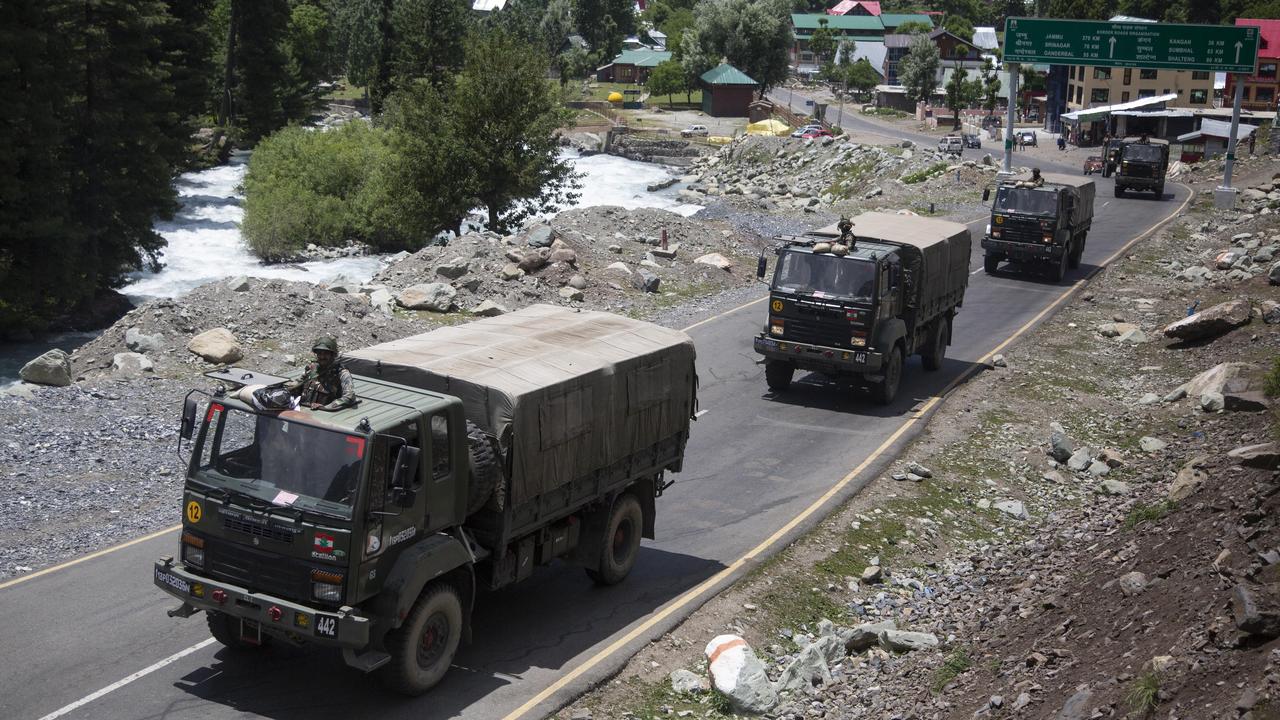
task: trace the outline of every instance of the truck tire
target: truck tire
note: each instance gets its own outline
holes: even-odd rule
[[[782,392],[789,389],[795,370],[795,366],[789,362],[774,360],[767,360],[765,366],[765,375],[767,384],[770,390],[777,392]]]
[[[1082,257],[1083,250],[1086,238],[1082,235],[1072,246],[1068,258],[1068,267],[1074,269],[1079,267]]]
[[[878,404],[887,406],[895,400],[900,385],[903,366],[903,352],[900,346],[895,345],[886,359],[883,370],[884,378],[873,386],[873,397]]]
[[[1163,200],[1164,190],[1164,184],[1162,183],[1155,188],[1155,199],[1159,200]]]
[[[943,363],[948,339],[948,320],[944,317],[940,317],[934,324],[929,334],[924,351],[920,353],[925,371],[935,371],[940,369]]]
[[[1124,196],[1124,188],[1117,184],[1114,189],[1114,195],[1116,198],[1120,198]]]
[[[643,524],[643,513],[638,499],[632,493],[624,493],[617,497],[610,512],[601,546],[599,562],[595,568],[587,568],[586,573],[596,584],[606,586],[617,584],[626,578],[633,567],[638,556]]]
[[[209,631],[212,637],[224,646],[233,651],[242,652],[256,649],[266,646],[270,638],[264,634],[259,645],[241,638],[239,619],[225,613],[214,611],[206,611],[206,617]]]
[[[1069,249],[1065,249],[1059,260],[1051,266],[1050,273],[1051,279],[1055,282],[1061,282],[1064,278],[1067,272],[1069,261]]]
[[[996,255],[987,252],[984,256],[984,269],[985,273],[991,275],[996,273],[1002,258]]]
[[[484,432],[468,420],[466,424],[469,453],[469,476],[467,514],[472,514],[483,508],[497,486],[501,475],[498,461],[492,446]]]
[[[455,587],[447,582],[437,582],[426,587],[400,627],[388,633],[385,639],[385,646],[392,658],[381,671],[381,679],[388,688],[409,696],[421,695],[439,682],[448,670],[456,653],[463,631],[463,614],[461,598]]]

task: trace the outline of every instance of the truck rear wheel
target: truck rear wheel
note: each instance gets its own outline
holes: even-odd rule
[[[788,362],[773,360],[767,360],[765,366],[765,375],[767,384],[770,390],[777,392],[787,391],[792,381],[796,367]]]
[[[206,617],[209,630],[213,638],[229,649],[242,652],[260,648],[268,644],[269,636],[263,635],[259,644],[242,638],[241,633],[241,623],[238,618],[221,612],[213,611],[206,611]]]
[[[896,397],[900,384],[903,366],[903,352],[899,346],[894,346],[886,358],[884,367],[882,369],[884,378],[873,386],[873,395],[877,403],[881,405],[890,405]]]
[[[403,694],[413,696],[420,695],[439,683],[451,665],[461,639],[463,618],[462,605],[458,592],[450,583],[430,584],[419,597],[401,627],[387,634],[385,644],[392,660],[382,669],[382,680],[391,689]]]
[[[469,474],[467,511],[469,515],[481,509],[493,493],[500,479],[499,465],[491,444],[482,430],[468,420],[466,426],[469,451]]]
[[[1082,234],[1078,240],[1073,245],[1070,252],[1068,264],[1070,268],[1074,269],[1079,267],[1081,260],[1086,238],[1086,234]]]
[[[948,320],[944,316],[935,322],[931,330],[924,350],[921,354],[923,368],[928,371],[935,371],[940,369],[943,363],[948,337]]]
[[[990,253],[986,253],[984,256],[984,270],[986,274],[995,274],[1002,259],[1000,256]]]
[[[597,584],[606,586],[619,583],[629,574],[637,559],[643,527],[643,513],[639,502],[635,496],[625,492],[616,499],[610,513],[601,545],[600,559],[597,566],[586,570],[587,575]]]

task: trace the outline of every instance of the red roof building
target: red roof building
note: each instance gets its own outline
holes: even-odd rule
[[[1238,81],[1243,83],[1242,109],[1254,111],[1275,111],[1277,107],[1277,98],[1280,94],[1280,77],[1277,72],[1277,67],[1280,63],[1280,19],[1261,19],[1237,18],[1235,24],[1239,26],[1256,26],[1260,28],[1259,60],[1256,73],[1251,76],[1239,76],[1227,73],[1224,103],[1229,108],[1234,99],[1235,83]]]
[[[842,0],[838,4],[826,11],[827,15],[843,15],[881,16],[881,4],[879,0]]]

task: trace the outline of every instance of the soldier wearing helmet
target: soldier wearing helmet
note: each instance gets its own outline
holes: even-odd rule
[[[338,363],[338,347],[336,339],[325,336],[317,339],[313,344],[316,361],[307,365],[303,374],[298,380],[285,385],[291,394],[298,397],[302,406],[315,410],[335,411],[355,405],[356,399],[351,373]]]

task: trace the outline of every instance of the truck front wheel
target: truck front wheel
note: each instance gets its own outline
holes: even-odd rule
[[[995,274],[997,271],[1002,258],[998,255],[990,253],[986,253],[984,256],[984,270],[986,274]]]
[[[1114,195],[1116,198],[1120,198],[1124,196],[1124,188],[1117,184],[1114,188]]]
[[[1163,200],[1164,190],[1164,184],[1162,183],[1155,188],[1155,198],[1159,200]]]
[[[890,405],[896,397],[900,384],[903,366],[903,352],[899,346],[895,346],[885,359],[883,370],[883,379],[874,385],[873,390],[875,401],[881,405]]]
[[[234,651],[247,651],[264,646],[268,643],[269,637],[263,634],[260,642],[256,643],[242,638],[240,620],[230,615],[215,611],[207,611],[206,615],[208,627],[211,635],[221,644]]]
[[[1082,234],[1072,246],[1069,256],[1069,260],[1068,264],[1070,268],[1074,269],[1079,267],[1081,261],[1086,238],[1086,234]]]
[[[382,670],[382,679],[388,687],[402,694],[413,696],[420,695],[439,683],[451,665],[461,639],[463,618],[462,603],[457,590],[449,583],[440,582],[428,586],[419,597],[401,627],[389,633],[386,638],[386,647],[392,659]]]
[[[948,337],[948,320],[943,316],[935,322],[929,334],[926,346],[921,354],[923,367],[927,371],[935,371],[940,369],[943,363]]]
[[[774,360],[767,360],[765,366],[766,383],[771,391],[780,392],[789,389],[796,368],[789,362]]]
[[[587,568],[586,573],[597,585],[613,585],[619,583],[629,574],[637,559],[643,527],[643,513],[638,499],[629,492],[618,497],[613,506],[606,525],[598,565],[594,568]]]

